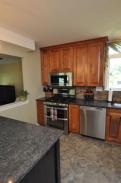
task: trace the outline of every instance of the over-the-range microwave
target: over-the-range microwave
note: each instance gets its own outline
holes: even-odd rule
[[[50,73],[49,76],[49,85],[54,86],[58,86],[56,87],[63,86],[72,86],[73,83],[72,72],[62,72],[60,73]]]

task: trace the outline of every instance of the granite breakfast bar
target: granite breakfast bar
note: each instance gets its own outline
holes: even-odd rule
[[[43,183],[60,183],[60,161],[59,142],[59,138],[62,134],[62,131],[48,128],[26,123],[11,119],[2,117],[0,117],[0,183],[34,183],[34,182],[38,183],[42,182]]]

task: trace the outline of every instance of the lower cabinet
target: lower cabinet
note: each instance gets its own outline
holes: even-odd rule
[[[37,122],[41,125],[45,125],[44,118],[44,105],[43,101],[39,100],[36,101],[37,109]]]
[[[106,140],[109,141],[117,143],[121,143],[121,110],[119,109],[107,109],[106,124]]]
[[[59,141],[57,141],[48,151],[34,166],[23,178],[19,183],[60,183],[60,148]]]
[[[80,106],[78,105],[69,105],[69,132],[76,133],[80,133]]]

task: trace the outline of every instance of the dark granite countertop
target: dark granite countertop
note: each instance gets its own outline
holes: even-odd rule
[[[61,136],[62,132],[61,130],[51,129],[47,127],[44,127],[26,123],[11,119],[2,117],[0,117],[0,183],[7,183],[9,177],[13,178],[13,182],[18,183],[33,167],[46,153],[54,144],[59,138]]]
[[[39,98],[35,99],[38,101],[39,100],[44,101],[48,98],[44,97]]]
[[[70,100],[69,102],[65,102],[67,105],[67,103],[70,104],[76,104],[82,106],[98,107],[107,108],[121,109],[121,103],[113,103],[105,101],[98,100],[90,101],[86,101],[82,99],[77,98],[73,99],[70,103]],[[36,100],[46,101],[47,98],[45,97],[41,98],[39,98]]]
[[[82,106],[98,107],[105,108],[110,108],[121,109],[121,104],[113,103],[105,101],[97,100],[91,101],[87,101],[80,99],[76,99],[73,101],[69,103],[72,104],[76,104]]]

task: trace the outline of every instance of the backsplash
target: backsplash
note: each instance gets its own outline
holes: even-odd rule
[[[74,95],[74,91],[76,90],[76,97],[80,99],[84,99],[84,93],[85,93],[87,89],[91,89],[92,92],[93,90],[94,96],[94,100],[108,101],[108,91],[104,91],[102,88],[102,91],[96,91],[96,87],[75,87],[77,88],[73,87],[75,88],[70,89],[69,88],[70,92],[69,91],[70,95]],[[113,91],[113,97],[112,101],[114,102],[118,102],[121,103],[121,91]],[[58,93],[58,89],[53,89],[51,87],[51,91],[46,91],[45,94],[46,97],[50,97],[54,95],[55,93]],[[45,87],[44,90],[45,92]],[[54,91],[56,90],[56,92]]]
[[[93,90],[94,96],[94,100],[103,100],[107,101],[108,99],[108,91],[96,91],[96,87],[88,87],[91,88],[92,92]],[[87,87],[77,87],[76,90],[76,97],[82,99],[84,99],[84,92],[89,88]]]
[[[107,101],[108,99],[108,91],[95,91],[94,94],[94,100],[102,100]]]
[[[114,91],[113,94],[113,102],[117,102],[121,103],[121,91]]]
[[[99,100],[108,101],[108,91],[103,91],[105,90],[101,91],[96,91],[96,87],[91,87],[88,88],[91,88],[91,89],[94,93],[94,100]],[[76,96],[77,98],[84,99],[84,93],[87,89],[88,87],[78,87],[76,89]],[[117,102],[121,103],[121,91],[114,91],[113,94],[113,102]]]

